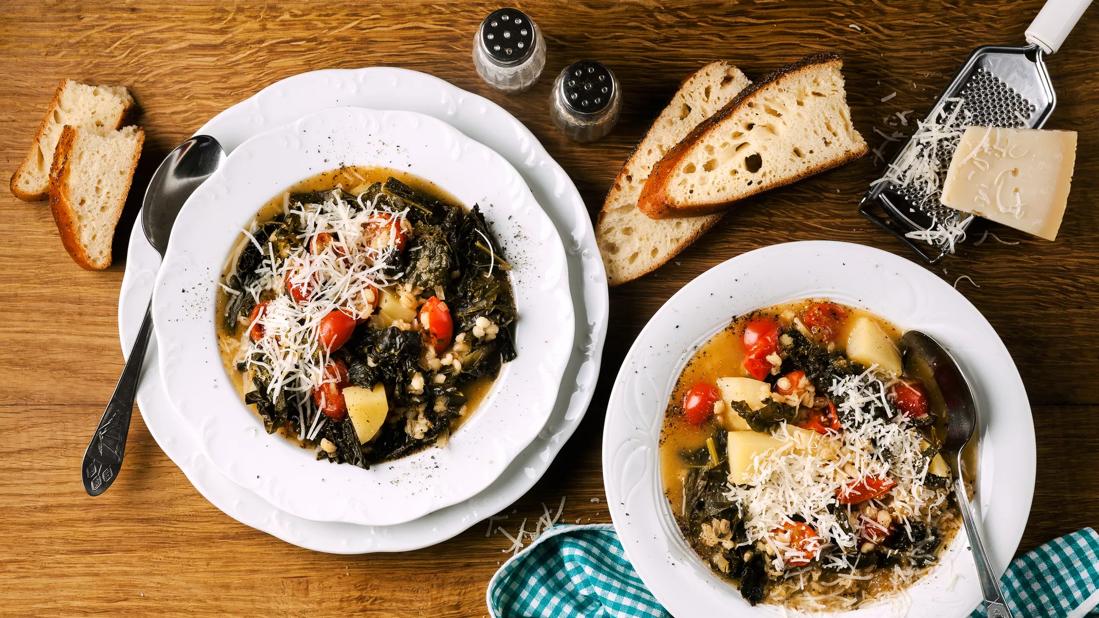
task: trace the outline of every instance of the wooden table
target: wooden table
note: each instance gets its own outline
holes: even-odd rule
[[[134,194],[140,196],[151,165],[218,111],[289,75],[318,68],[391,65],[426,71],[496,101],[527,123],[574,179],[594,213],[623,160],[683,77],[706,61],[723,56],[754,77],[809,52],[836,50],[845,55],[849,97],[856,123],[874,147],[882,142],[871,130],[895,111],[926,110],[973,46],[1017,42],[1041,1],[919,3],[814,0],[794,3],[521,3],[544,30],[550,53],[544,76],[530,92],[515,96],[498,95],[477,78],[470,60],[471,36],[492,3],[344,2],[248,5],[208,2],[9,2],[0,13],[0,165],[7,176],[22,158],[59,78],[128,85],[141,103],[148,140]],[[433,549],[401,554],[344,557],[311,553],[242,526],[206,503],[156,445],[136,414],[124,471],[111,491],[96,499],[85,496],[78,477],[82,453],[121,368],[115,315],[125,256],[116,249],[116,265],[103,274],[81,271],[62,249],[48,207],[20,202],[1,190],[0,269],[8,286],[8,318],[0,326],[0,375],[7,377],[0,401],[8,437],[0,443],[0,614],[152,613],[483,616],[484,591],[509,542],[480,525]],[[1079,131],[1076,177],[1060,241],[1051,243],[1004,231],[999,235],[1019,246],[985,242],[947,262],[945,280],[969,274],[958,286],[992,323],[1016,358],[1033,406],[1038,442],[1038,483],[1021,551],[1099,520],[1099,231],[1099,91],[1094,82],[1099,36],[1099,10],[1093,9],[1049,64],[1060,103],[1048,126]],[[498,522],[511,530],[566,497],[564,521],[608,522],[600,469],[601,429],[608,392],[629,343],[661,303],[693,277],[733,255],[782,240],[831,239],[870,244],[910,258],[907,248],[856,215],[855,203],[881,168],[868,158],[745,204],[692,248],[656,274],[611,292],[611,318],[599,390],[584,422],[542,480]],[[604,60],[623,81],[625,96],[621,124],[609,138],[592,145],[571,144],[552,127],[546,103],[553,77],[565,64],[585,56]]]

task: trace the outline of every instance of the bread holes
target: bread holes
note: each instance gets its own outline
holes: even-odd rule
[[[744,136],[744,133],[741,131],[734,131],[731,136],[731,139],[735,140],[740,138]]]
[[[768,114],[776,118],[780,118],[784,115],[780,111],[768,105],[764,105],[764,111]]]
[[[804,154],[800,148],[795,146],[796,147],[793,147],[792,151],[795,156],[799,158],[804,158]]]
[[[679,116],[679,120],[683,120],[688,117],[692,110],[688,104],[685,103],[681,106]]]
[[[683,172],[686,174],[694,174],[697,170],[696,166],[692,161],[683,168]]]
[[[639,257],[639,252],[635,252],[631,254],[630,254],[627,259],[628,263],[632,264],[636,262]]]
[[[628,183],[632,183],[633,182],[633,178],[632,174],[627,174],[625,178]]]
[[[649,253],[651,258],[655,258],[658,254],[658,248],[654,246],[654,247],[651,248]]]
[[[634,230],[631,226],[627,226],[621,229],[621,233],[625,236],[629,236],[633,234]]]
[[[615,255],[619,252],[620,248],[617,243],[611,242],[605,242],[604,247],[609,254]]]
[[[745,131],[748,132],[752,131],[755,127],[755,123],[750,122],[745,125]]]
[[[811,91],[811,96],[819,97],[823,98],[827,96],[823,93],[816,90]]]
[[[725,87],[734,80],[734,75],[730,73],[726,73],[723,77],[719,85],[720,89]]]
[[[714,145],[710,144],[706,144],[704,148],[704,152],[705,151],[707,155],[713,155],[715,151]]]
[[[712,171],[716,168],[717,164],[717,160],[714,158],[707,160],[703,165],[703,170],[708,172]]]
[[[765,124],[767,125],[762,125],[764,129],[765,129],[770,133],[777,136],[778,135],[778,131],[777,130],[773,124]]]
[[[734,147],[734,152],[738,152],[742,150],[744,148],[748,146],[748,142],[742,142],[738,144],[737,144],[735,148]]]
[[[744,158],[744,167],[749,173],[756,174],[762,167],[763,163],[761,155],[757,153],[754,153]],[[752,181],[748,181],[750,185]]]
[[[704,90],[703,94],[703,98],[708,101],[709,100],[711,96],[712,88],[710,85],[707,85]]]

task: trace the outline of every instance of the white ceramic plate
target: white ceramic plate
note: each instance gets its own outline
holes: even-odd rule
[[[799,242],[772,246],[735,257],[701,275],[673,296],[652,318],[633,345],[621,367],[609,403],[604,430],[602,462],[609,509],[626,551],[645,583],[670,612],[677,616],[732,615],[775,616],[802,615],[772,606],[749,606],[734,587],[714,575],[683,539],[675,523],[660,480],[658,442],[666,405],[678,376],[694,351],[735,316],[758,308],[807,297],[821,297],[868,309],[905,329],[920,329],[943,343],[956,357],[973,384],[983,424],[980,438],[978,492],[984,532],[993,565],[1001,572],[1016,550],[1029,514],[1035,479],[1035,436],[1026,392],[1011,357],[991,326],[961,294],[926,270],[900,257],[864,246],[834,242]],[[967,616],[982,596],[964,533],[959,532],[938,567],[904,594],[841,615],[846,617],[917,616]]]
[[[404,524],[389,526],[363,526],[306,520],[280,511],[256,495],[232,483],[214,467],[199,445],[198,440],[167,399],[155,363],[146,363],[138,393],[139,409],[153,437],[199,492],[216,507],[242,523],[299,546],[318,551],[346,554],[413,550],[445,541],[511,504],[535,484],[582,419],[595,386],[607,324],[607,283],[587,211],[573,183],[535,138],[520,122],[496,104],[429,75],[401,69],[380,67],[352,70],[321,70],[290,77],[225,110],[197,131],[215,136],[230,152],[254,134],[279,126],[302,115],[337,105],[413,110],[439,117],[502,154],[519,170],[565,241],[575,312],[575,345],[553,413],[539,436],[490,487],[473,498]],[[128,354],[148,301],[160,258],[135,226],[129,241],[125,276],[120,293],[119,325],[122,348]],[[155,350],[147,358],[157,358]]]
[[[154,291],[153,307],[161,373],[169,397],[198,434],[208,456],[227,477],[285,511],[306,519],[373,525],[399,524],[474,496],[490,484],[536,436],[549,418],[571,349],[573,314],[564,250],[559,236],[516,170],[504,158],[437,119],[413,112],[343,107],[318,112],[258,136],[233,151],[218,171],[192,194],[178,216]],[[281,437],[266,435],[256,413],[243,404],[220,360],[215,330],[217,282],[227,257],[261,207],[295,183],[341,165],[390,168],[426,179],[467,205],[479,204],[513,268],[509,272],[519,316],[515,332],[516,360],[506,364],[481,405],[446,444],[365,469],[318,460],[313,452]]]

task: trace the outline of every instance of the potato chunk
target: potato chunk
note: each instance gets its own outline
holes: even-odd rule
[[[734,431],[750,431],[748,423],[732,408],[732,402],[741,402],[747,405],[753,411],[762,408],[771,395],[771,389],[769,383],[745,377],[724,377],[717,380],[716,384],[726,405],[725,428]]]
[[[785,442],[763,433],[754,432],[755,431],[733,431],[728,433],[727,449],[729,465],[730,481],[735,484],[747,484],[755,472],[755,467],[754,463],[757,457],[765,457],[771,452],[783,446]]]
[[[356,386],[345,387],[342,392],[347,408],[349,417],[356,431],[360,444],[365,444],[374,438],[380,430],[384,423],[388,412],[388,405],[386,393],[383,385],[379,384],[370,389]]]
[[[395,322],[400,321],[408,323],[412,323],[416,317],[416,310],[412,308],[407,307],[401,303],[398,295],[390,291],[386,290],[381,292],[381,296],[377,313],[371,317],[371,324],[378,328],[387,328]]]
[[[873,320],[864,316],[859,316],[852,327],[847,341],[846,354],[852,360],[866,366],[876,365],[881,372],[892,377],[896,377],[902,374],[902,360],[896,346],[887,333]]]

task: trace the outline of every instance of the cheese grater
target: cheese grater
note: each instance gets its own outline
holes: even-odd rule
[[[1041,128],[1053,111],[1056,103],[1056,96],[1043,58],[1056,52],[1089,5],[1092,0],[1048,0],[1026,31],[1027,46],[985,46],[976,48],[924,119],[951,128],[950,136],[933,145],[911,138],[890,162],[885,175],[874,182],[860,203],[860,212],[876,224],[897,236],[930,263],[935,263],[953,251],[953,239],[935,238],[934,230],[952,226],[957,233],[968,227],[967,215],[941,205],[938,190],[930,192],[923,187],[900,183],[889,173],[897,164],[927,148],[935,149],[921,154],[939,162],[938,186],[940,190],[959,137],[965,126],[988,126],[1008,128]]]

